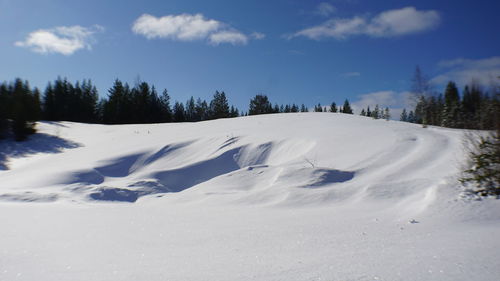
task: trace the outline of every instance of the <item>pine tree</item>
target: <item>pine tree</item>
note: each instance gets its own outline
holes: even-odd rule
[[[228,102],[225,94],[222,90],[222,92],[216,91],[210,104],[211,119],[228,118],[230,115]]]
[[[231,106],[230,111],[230,117],[232,118],[237,117],[239,116],[239,112],[238,109],[233,106]]]
[[[476,186],[474,192],[482,196],[487,196],[491,195],[500,197],[500,173],[499,169],[500,165],[500,128],[497,128],[497,130],[485,137],[481,137],[478,142],[474,143],[474,147],[470,154],[471,165],[473,166],[465,171],[465,175],[461,180],[462,183],[472,183]]]
[[[383,115],[383,119],[387,120],[387,122],[390,118],[391,117],[390,112],[388,107],[387,106],[384,110]]]
[[[377,103],[374,109],[371,113],[371,117],[375,119],[379,119],[381,116],[379,106]]]
[[[209,111],[207,102],[204,99],[203,101],[199,98],[198,97],[195,108],[197,119],[199,121],[206,120],[210,117],[208,115]]]
[[[455,128],[460,126],[459,117],[459,113],[460,109],[459,104],[460,100],[459,99],[459,94],[456,85],[452,80],[447,85],[445,92],[444,101],[444,107],[442,121],[442,126]]]
[[[28,135],[32,134],[36,132],[35,128],[35,124],[36,118],[34,115],[33,110],[37,110],[35,107],[36,102],[34,97],[30,89],[27,81],[25,82],[18,78],[14,82],[12,89],[11,109],[12,129],[16,141],[22,141],[26,139]]]
[[[185,110],[183,104],[176,101],[173,108],[173,114],[174,122],[184,122],[185,120]]]
[[[343,106],[342,113],[350,114],[354,114],[353,113],[352,109],[348,100],[346,99]]]
[[[249,110],[248,114],[251,115],[255,115],[272,113],[273,109],[271,104],[266,95],[259,94],[254,97],[254,98],[250,100]]]
[[[197,118],[195,101],[193,96],[191,96],[191,97],[187,102],[186,100],[185,111],[185,117],[186,121],[191,122],[198,121]]]
[[[10,97],[7,85],[1,82],[0,87],[0,139],[6,138],[9,130],[9,121],[8,123],[9,113]]]
[[[162,114],[161,120],[163,121],[161,122],[172,122],[173,118],[173,115],[170,103],[170,97],[168,93],[167,89],[164,89],[160,98],[160,102]]]
[[[366,116],[366,113],[365,109],[362,109],[360,115],[362,116]]]
[[[337,106],[335,102],[332,102],[330,106],[330,110],[329,111],[333,113],[336,113],[337,111]]]
[[[412,123],[416,123],[416,121],[414,111],[411,110],[408,115],[408,122]]]
[[[123,83],[118,79],[116,79],[112,87],[108,91],[108,99],[104,102],[103,111],[103,122],[109,124],[121,124],[132,123],[133,121],[131,112],[133,107],[132,100],[132,95],[127,84],[123,85]]]
[[[276,102],[272,111],[272,113],[279,113],[280,112],[280,108],[278,104]]]
[[[400,121],[406,122],[410,121],[408,119],[408,115],[406,109],[407,108],[404,108],[400,116]]]

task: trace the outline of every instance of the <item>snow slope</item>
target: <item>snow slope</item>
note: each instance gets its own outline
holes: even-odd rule
[[[497,280],[500,275],[500,203],[496,200],[475,201],[463,197],[457,181],[465,156],[462,146],[462,131],[438,128],[422,128],[416,125],[341,114],[302,113],[257,116],[195,123],[104,126],[64,122],[39,124],[39,133],[25,143],[2,142],[0,153],[0,280]]]

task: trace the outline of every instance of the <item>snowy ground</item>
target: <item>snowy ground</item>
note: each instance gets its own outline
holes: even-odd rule
[[[465,154],[462,145],[462,131],[438,128],[422,128],[416,125],[341,114],[310,113],[259,116],[186,124],[170,124],[106,126],[64,122],[39,124],[39,133],[26,143],[1,142],[0,150],[0,280],[335,280],[498,280],[500,273],[500,200],[475,201],[461,196],[462,189],[456,182]]]

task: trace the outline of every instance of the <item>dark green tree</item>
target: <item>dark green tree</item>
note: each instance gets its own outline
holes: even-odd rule
[[[406,110],[406,108],[404,108],[400,116],[400,121],[406,122],[410,121],[408,119],[408,114]]]
[[[210,119],[228,118],[230,115],[228,101],[224,92],[222,91],[223,92],[216,91],[210,103]]]
[[[184,107],[182,103],[176,101],[173,108],[173,112],[174,122],[184,122],[185,120],[185,111]]]
[[[267,96],[265,95],[259,94],[250,100],[249,110],[248,114],[251,115],[268,114],[273,112],[273,109],[271,104]]]
[[[459,114],[460,112],[460,102],[458,90],[455,83],[451,81],[447,84],[444,96],[444,107],[442,115],[442,126],[455,128],[460,126]]]
[[[332,102],[330,106],[330,110],[329,111],[333,113],[336,113],[337,111],[337,106],[335,102]]]
[[[161,122],[172,122],[173,118],[172,107],[171,109],[170,101],[170,97],[167,90],[165,88],[160,98],[160,102],[161,108],[162,113]]]
[[[342,113],[349,114],[353,114],[353,113],[352,109],[348,100],[346,99],[343,106],[342,111]]]

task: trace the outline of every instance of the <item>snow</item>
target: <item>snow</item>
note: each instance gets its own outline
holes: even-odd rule
[[[463,131],[430,127],[343,114],[321,113],[293,113],[247,117],[192,123],[125,125],[106,126],[65,122],[42,122],[38,124],[39,133],[23,144],[4,141],[0,145],[0,280],[497,280],[500,275],[500,200],[488,199],[479,201],[463,196],[463,189],[457,182],[466,154],[462,146]]]

